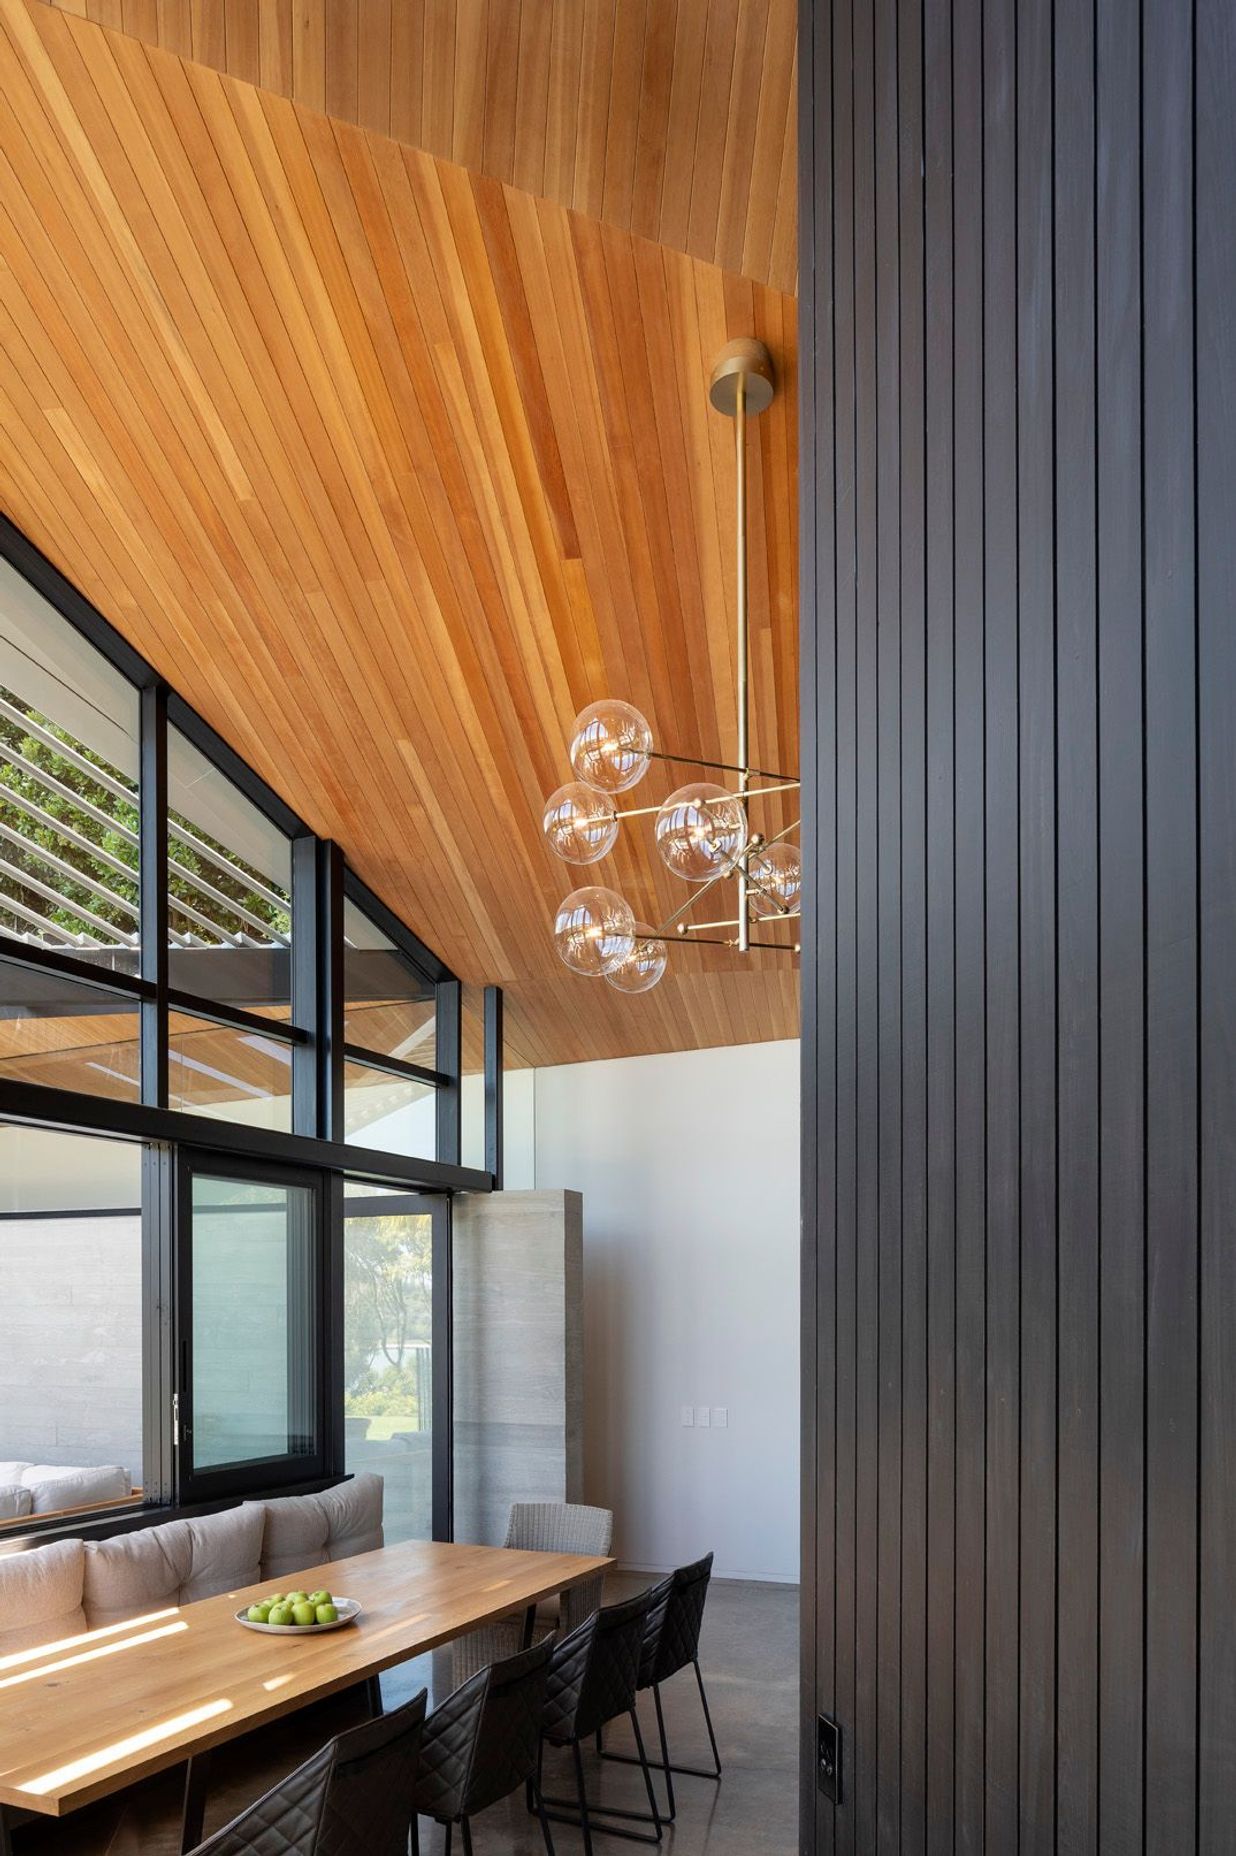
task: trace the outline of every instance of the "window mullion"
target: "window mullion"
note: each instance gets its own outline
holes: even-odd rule
[[[437,1158],[449,1164],[459,1165],[461,1150],[460,1080],[462,1063],[462,988],[457,979],[438,983],[436,1000],[436,1049],[437,1069],[450,1080],[437,1089]]]
[[[495,1190],[501,1190],[503,1182],[503,1113],[504,1045],[503,992],[499,986],[486,986],[483,997],[484,1059],[485,1168],[492,1176]]]
[[[156,991],[141,1004],[141,1086],[144,1105],[163,1108],[168,1102],[168,982],[169,968],[167,825],[168,779],[167,701],[165,686],[157,685],[141,690],[139,796],[140,861],[140,969],[142,978],[153,985]]]

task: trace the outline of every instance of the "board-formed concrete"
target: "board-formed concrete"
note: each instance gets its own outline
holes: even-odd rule
[[[573,1191],[522,1191],[458,1197],[454,1205],[454,1281],[455,1538],[502,1545],[511,1502],[582,1500],[583,1377],[582,1198]]]

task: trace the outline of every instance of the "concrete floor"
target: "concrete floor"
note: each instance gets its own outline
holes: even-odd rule
[[[678,1816],[661,1845],[666,1856],[794,1856],[797,1832],[797,1591],[789,1587],[713,1580],[705,1618],[700,1657],[725,1771],[720,1784],[688,1777],[676,1781]],[[15,1856],[177,1856],[179,1795],[176,1775],[168,1774],[58,1823],[31,1824],[15,1833]],[[211,1833],[351,1719],[357,1719],[354,1702],[325,1703],[216,1754],[206,1828]],[[522,1797],[495,1807],[473,1822],[476,1856],[544,1856],[540,1831],[523,1809]],[[708,1745],[694,1681],[688,1669],[662,1690],[672,1754],[691,1764],[708,1764]],[[602,1762],[589,1750],[585,1766],[590,1798],[640,1808],[645,1801],[638,1770]],[[450,1686],[449,1660],[440,1655],[403,1666],[383,1677],[384,1703],[389,1709],[425,1685],[433,1697]],[[546,1757],[546,1788],[566,1796],[573,1788],[570,1755],[555,1752]],[[578,1830],[554,1825],[557,1856],[579,1856],[583,1842]],[[650,1581],[627,1573],[607,1582],[607,1600],[627,1596]],[[596,1856],[618,1856],[639,1847],[597,1834]],[[422,1856],[438,1856],[443,1832],[422,1822]],[[640,1710],[647,1738],[656,1732],[653,1709]]]

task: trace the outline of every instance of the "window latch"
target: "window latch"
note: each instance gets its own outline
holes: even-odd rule
[[[172,1425],[173,1435],[172,1440],[174,1448],[178,1448],[180,1443],[180,1433],[179,1410],[180,1405],[179,1392],[173,1394],[172,1403]]]

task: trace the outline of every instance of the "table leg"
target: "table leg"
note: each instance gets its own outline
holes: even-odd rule
[[[0,1856],[12,1856],[12,1844],[10,1832],[10,1815],[7,1807],[0,1805]]]
[[[190,1758],[186,1767],[182,1822],[181,1849],[182,1855],[197,1848],[203,1838],[204,1817],[212,1754],[208,1750]],[[0,1848],[0,1856],[5,1855]]]

